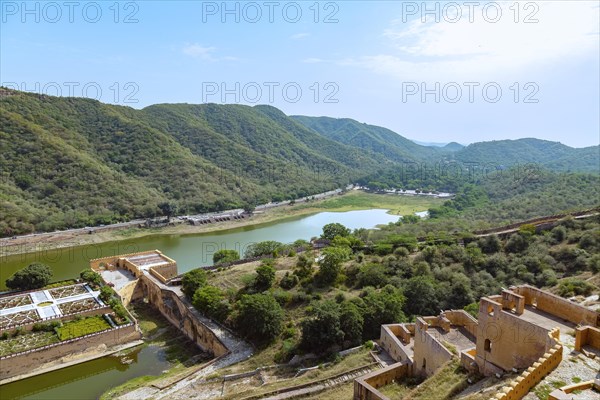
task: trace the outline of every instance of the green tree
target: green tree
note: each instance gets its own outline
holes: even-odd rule
[[[338,304],[333,301],[328,300],[320,303],[313,304],[308,317],[301,323],[302,337],[300,344],[300,348],[319,354],[329,350],[332,346],[341,344],[344,337],[344,333],[341,329],[340,318],[340,308]]]
[[[437,315],[439,312],[439,305],[436,288],[434,283],[430,277],[422,276],[416,276],[406,281],[403,287],[404,289],[404,294],[409,301],[406,302],[404,308],[408,315],[423,316]]]
[[[206,272],[202,269],[194,269],[184,274],[182,278],[182,291],[188,299],[192,300],[195,292],[197,291],[197,289],[207,284],[207,277]]]
[[[363,330],[363,341],[378,338],[380,333],[380,328],[382,324],[401,322],[405,321],[405,316],[402,310],[406,299],[400,290],[391,285],[388,285],[378,291],[372,288],[366,288],[361,295],[361,303],[356,305],[362,309],[362,314],[364,319]]]
[[[193,300],[192,302],[195,308],[202,313],[214,319],[221,321],[226,319],[230,311],[230,307],[225,295],[221,289],[217,287],[209,285],[198,288],[193,296]]]
[[[496,253],[502,249],[502,244],[499,238],[495,235],[490,235],[486,237],[479,240],[479,246],[483,252],[487,254],[491,254]]]
[[[377,288],[384,286],[388,283],[388,278],[386,275],[386,269],[383,265],[375,263],[369,263],[361,267],[357,276],[358,282],[358,287],[372,286]]]
[[[48,284],[52,279],[53,273],[49,266],[41,263],[33,263],[16,272],[6,280],[5,284],[9,289],[18,290],[29,290],[42,288]]]
[[[243,295],[241,299],[235,303],[235,308],[236,312],[235,323],[240,332],[255,343],[261,345],[267,344],[273,341],[282,331],[284,314],[282,308],[270,294],[256,294],[252,295]]]
[[[264,256],[271,256],[275,252],[277,252],[284,248],[284,245],[282,243],[275,241],[262,241],[249,245],[245,253],[246,258],[250,258]]]
[[[102,283],[102,278],[100,274],[90,269],[85,269],[80,272],[80,278],[85,281],[92,284],[97,285],[101,285]]]
[[[312,276],[313,270],[312,266],[313,262],[313,259],[303,254],[301,254],[298,259],[294,273],[296,275],[301,279],[304,279]]]
[[[214,265],[227,263],[239,260],[240,258],[238,251],[234,250],[223,249],[216,251],[213,255],[213,263]]]
[[[340,317],[340,328],[344,333],[344,347],[349,347],[358,346],[362,341],[364,319],[357,306],[350,302],[344,302],[341,304]]]
[[[350,230],[343,225],[339,223],[332,223],[326,224],[323,228],[323,232],[321,236],[322,238],[332,240],[337,236],[345,237],[350,235]]]
[[[110,304],[115,294],[114,290],[110,287],[110,286],[106,285],[101,287],[99,296],[98,297],[105,303]]]
[[[529,245],[528,240],[524,234],[518,233],[513,233],[505,245],[505,250],[510,253],[517,253],[522,252],[527,249],[528,245]]]
[[[169,221],[177,212],[177,207],[175,203],[169,202],[164,202],[157,205],[163,215],[166,216]]]
[[[270,289],[275,281],[276,271],[272,264],[263,260],[261,264],[256,270],[256,276],[254,280],[254,289],[260,292]]]
[[[349,248],[345,247],[327,247],[322,252],[323,257],[319,262],[319,271],[316,278],[318,283],[324,286],[333,284],[336,280],[340,272],[342,262],[346,261],[350,258],[351,252]]]

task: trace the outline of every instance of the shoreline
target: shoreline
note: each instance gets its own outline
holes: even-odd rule
[[[179,220],[174,220],[174,225],[156,228],[120,227],[98,231],[92,234],[79,230],[72,232],[61,232],[0,241],[0,258],[5,258],[33,252],[48,251],[62,248],[82,246],[138,238],[155,235],[189,235],[220,232],[238,228],[261,225],[321,212],[343,212],[373,209],[387,209],[389,214],[401,216],[403,211],[414,213],[416,208],[421,211],[429,207],[425,204],[408,204],[419,198],[414,197],[373,194],[355,191],[351,191],[323,199],[314,200],[309,203],[302,203],[291,205],[283,205],[256,212],[247,219],[219,222],[211,224],[195,226]],[[351,204],[352,198],[362,198],[364,202],[356,204]],[[335,203],[336,201],[343,204],[337,205],[327,203]]]
[[[270,223],[305,215],[328,211],[333,212],[342,212],[351,210],[335,209],[326,209],[315,207],[294,209],[295,206],[283,206],[276,209],[257,212],[248,218],[241,220],[218,222],[208,225],[195,226],[187,223],[178,221],[173,225],[157,228],[145,228],[129,227],[117,228],[91,234],[81,233],[60,232],[53,235],[47,235],[36,237],[29,237],[25,239],[19,239],[0,245],[0,257],[9,257],[39,251],[53,250],[68,247],[75,247],[143,237],[157,235],[190,235],[206,233],[211,233]],[[353,210],[367,209],[366,207]]]

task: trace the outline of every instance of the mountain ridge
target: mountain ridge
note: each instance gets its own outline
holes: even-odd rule
[[[162,214],[158,205],[167,202],[175,204],[182,213],[208,212],[306,196],[346,185],[390,167],[417,162],[494,162],[500,165],[535,162],[558,171],[577,171],[598,172],[599,146],[578,150],[561,144],[533,139],[477,143],[460,149],[435,148],[420,146],[388,129],[365,124],[353,120],[324,117],[288,116],[275,107],[263,105],[254,106],[206,104],[157,104],[140,109],[106,104],[91,99],[57,97],[0,89],[0,216],[0,234],[6,235],[116,222],[127,219],[151,217]]]

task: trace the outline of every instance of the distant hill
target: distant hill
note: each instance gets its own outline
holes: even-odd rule
[[[312,129],[318,132],[324,136],[339,143],[351,145],[367,151],[382,155],[387,158],[397,162],[426,160],[438,155],[437,149],[419,145],[408,139],[386,128],[365,124],[354,120],[345,118],[339,119],[324,117],[292,116],[291,118],[295,119],[307,127]]]
[[[448,143],[430,142],[426,142],[415,140],[411,140],[415,143],[422,146],[434,147],[438,147],[442,148],[446,147],[451,144],[455,144],[461,147],[465,147],[455,142]]]
[[[454,159],[464,162],[488,163],[507,166],[518,164],[534,163],[554,171],[567,172],[585,172],[600,173],[600,146],[595,146],[583,148],[573,148],[560,143],[531,138],[526,139],[493,141],[476,143],[470,145],[452,154]]]
[[[465,146],[456,142],[453,142],[449,143],[444,146],[443,147],[444,150],[451,151],[457,151],[463,149]]]

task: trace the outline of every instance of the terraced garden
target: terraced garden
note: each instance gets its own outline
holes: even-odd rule
[[[8,327],[9,326],[22,325],[31,323],[39,321],[41,318],[36,310],[29,310],[16,313],[0,316],[0,330]]]
[[[32,304],[32,300],[30,294],[22,294],[24,295],[12,296],[8,297],[0,298],[0,310],[2,310]]]
[[[56,343],[60,341],[55,332],[28,332],[8,339],[0,340],[0,357],[11,354],[33,349]]]
[[[72,286],[62,287],[49,290],[49,294],[50,293],[54,299],[58,299],[87,293],[87,291],[83,285],[74,285]]]
[[[97,307],[98,305],[97,301],[92,298],[86,298],[88,299],[79,300],[67,303],[59,304],[58,306],[60,310],[63,314],[70,314],[83,312],[91,310]]]
[[[60,327],[56,330],[58,337],[61,341],[67,340],[106,330],[112,328],[103,316],[93,316],[78,320],[70,321]]]

